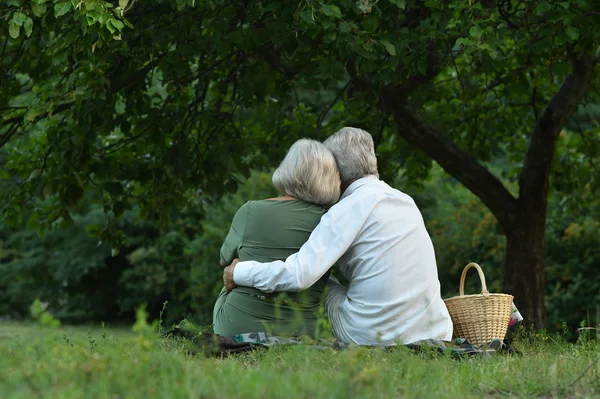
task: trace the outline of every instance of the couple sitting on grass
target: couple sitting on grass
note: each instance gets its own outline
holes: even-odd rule
[[[379,179],[372,136],[364,130],[346,127],[334,134],[323,143],[305,139],[295,142],[273,176],[273,184],[284,196],[270,199],[246,202],[237,212],[221,250],[221,265],[225,266],[223,278],[225,285],[216,302],[213,318],[215,333],[226,337],[253,332],[267,332],[277,335],[314,335],[317,328],[318,312],[325,294],[324,305],[336,338],[345,344],[378,345],[408,344],[427,339],[449,341],[452,335],[452,322],[441,296],[434,251],[421,214],[411,197],[391,187]],[[348,288],[339,283],[329,272],[334,265],[349,283]]]

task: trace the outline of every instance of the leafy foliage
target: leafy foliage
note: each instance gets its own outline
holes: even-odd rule
[[[46,311],[47,304],[42,304],[37,298],[33,303],[30,308],[30,313],[32,317],[40,323],[40,325],[47,327],[56,328],[60,326],[60,321],[54,318],[54,316]]]
[[[213,304],[222,285],[219,263],[219,251],[234,214],[244,201],[272,197],[276,193],[270,181],[270,174],[255,172],[237,193],[224,196],[217,202],[209,198],[200,198],[195,205],[173,215],[173,222],[169,228],[158,231],[142,221],[135,212],[128,212],[119,226],[126,235],[126,244],[119,253],[112,252],[109,246],[87,235],[86,229],[97,228],[111,222],[105,220],[102,210],[95,206],[74,217],[73,222],[66,230],[55,228],[42,238],[25,226],[20,229],[3,228],[0,232],[0,313],[19,316],[28,315],[29,305],[39,298],[47,303],[48,310],[60,319],[73,322],[130,319],[142,304],[154,318],[160,312],[165,301],[169,303],[165,317],[167,325],[187,317],[207,323],[211,323]]]
[[[185,0],[123,1],[35,1],[9,0],[7,4],[1,66],[0,104],[4,178],[9,180],[3,216],[18,223],[23,205],[30,204],[31,198],[51,198],[52,207],[32,207],[42,230],[57,219],[67,217],[87,191],[104,210],[118,216],[138,205],[145,219],[163,219],[168,205],[187,203],[191,189],[216,194],[235,188],[234,170],[248,176],[250,166],[272,163],[280,150],[302,135],[319,136],[322,124],[331,129],[350,119],[369,127],[381,126],[384,162],[408,163],[407,173],[416,179],[423,177],[431,163],[419,153],[403,151],[390,120],[379,111],[380,88],[396,84],[397,95],[412,95],[415,102],[423,105],[424,114],[445,130],[460,147],[486,162],[494,152],[504,151],[514,163],[521,159],[533,123],[569,68],[563,51],[596,51],[599,25],[588,1],[544,2],[534,5],[508,1],[492,4],[457,1],[446,5],[438,2],[346,0],[335,5],[313,0],[299,3],[275,2],[251,2],[240,8],[223,1],[197,3]],[[336,102],[345,101],[343,118],[328,123]],[[434,74],[431,86],[419,79]]]
[[[55,228],[42,237],[38,236],[36,232],[24,228],[18,230],[2,227],[0,251],[7,254],[0,263],[0,295],[2,299],[2,314],[26,314],[30,304],[37,298],[49,303],[49,309],[58,317],[67,321],[78,321],[114,318],[119,313],[114,303],[119,294],[118,278],[125,266],[123,262],[125,252],[113,257],[109,246],[89,237],[84,229],[85,226],[93,225],[103,220],[103,212],[95,206],[81,215],[75,215],[72,225],[65,229]]]

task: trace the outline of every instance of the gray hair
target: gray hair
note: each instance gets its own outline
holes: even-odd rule
[[[372,136],[364,130],[357,128],[349,127],[345,127],[335,133],[326,140],[324,144],[334,155],[343,182],[369,175],[379,176],[377,168],[377,159],[375,155],[374,144]]]
[[[334,156],[322,143],[314,140],[300,139],[291,146],[286,156],[272,176],[272,181],[275,187],[281,192],[310,203],[325,205],[331,205],[339,201],[341,181]]]

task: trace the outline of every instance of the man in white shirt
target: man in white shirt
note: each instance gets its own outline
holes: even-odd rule
[[[284,291],[299,291],[309,288],[335,264],[349,283],[348,289],[330,277],[325,305],[337,339],[343,342],[361,345],[392,345],[398,342],[406,344],[428,339],[449,341],[452,335],[452,322],[441,296],[434,250],[421,214],[411,197],[389,186],[378,178],[377,164],[372,136],[364,130],[346,127],[329,137],[324,143],[334,155],[341,175],[343,193],[340,201],[327,212],[299,252],[290,256],[284,261],[265,263],[236,261],[225,269],[223,278],[228,291],[237,285],[254,287],[265,292]]]

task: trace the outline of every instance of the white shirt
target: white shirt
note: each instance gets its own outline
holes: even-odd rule
[[[396,340],[406,344],[426,339],[450,340],[452,335],[452,322],[441,296],[433,245],[425,227],[422,215],[411,197],[391,187],[374,176],[366,176],[352,183],[342,196],[341,200],[326,213],[299,252],[288,257],[285,262],[260,263],[253,261],[239,262],[234,269],[234,279],[237,285],[254,287],[266,292],[281,291],[299,291],[310,287],[336,263],[341,272],[350,283],[346,298],[341,304],[339,310],[344,334],[360,345],[392,345]]]

